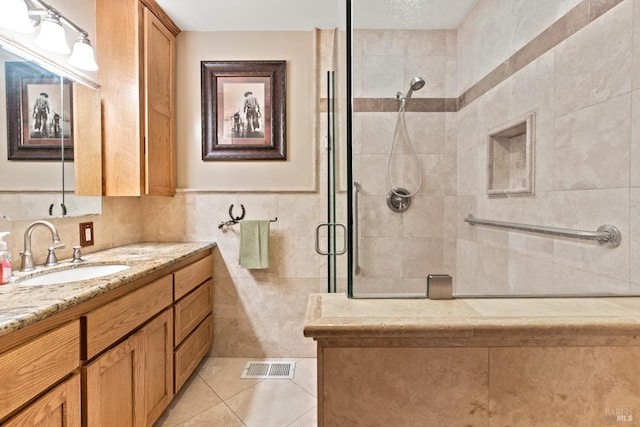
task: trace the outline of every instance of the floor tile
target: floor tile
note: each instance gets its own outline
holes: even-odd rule
[[[221,403],[221,399],[198,375],[193,375],[185,384],[180,392],[175,397],[171,404],[156,423],[155,427],[171,427],[176,426],[198,414]]]
[[[306,358],[304,359],[296,359],[295,373],[293,381],[304,389],[313,396],[317,398],[317,359],[313,358]]]
[[[265,380],[225,401],[231,410],[249,427],[281,427],[286,426],[297,419],[316,406],[316,399],[299,386],[291,381],[287,380]]]
[[[155,427],[197,427],[202,426],[249,427],[317,427],[317,399],[316,358],[265,359],[255,358],[209,358],[204,360],[165,412],[156,423]],[[244,379],[240,378],[247,361],[276,360],[296,361],[294,379]]]
[[[309,411],[305,414],[291,423],[286,427],[317,427],[317,408],[315,407]]]
[[[233,427],[244,427],[242,421],[223,403],[221,403],[199,414],[183,423],[180,424],[176,427],[195,427],[210,426]]]
[[[242,391],[247,389],[262,381],[262,379],[241,379],[240,376],[247,361],[256,359],[232,358],[209,358],[202,363],[198,370],[198,374],[224,401]]]

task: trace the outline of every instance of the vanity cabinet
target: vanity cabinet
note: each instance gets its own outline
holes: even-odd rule
[[[174,273],[174,322],[174,369],[175,373],[174,384],[174,392],[178,392],[212,346],[213,342],[213,322],[212,318],[213,300],[212,273],[212,256],[209,256]]]
[[[87,427],[114,425],[151,426],[168,406],[174,396],[212,346],[212,255],[208,256],[197,261],[102,306],[86,314],[82,319],[83,331],[85,335],[82,356],[87,362],[82,370],[86,396],[85,414]]]
[[[159,269],[155,269],[122,285],[4,336],[0,343],[0,426],[46,425],[51,426],[152,426],[168,406],[177,392],[209,351],[213,342],[212,303],[212,289],[213,257],[210,251],[200,250]]]
[[[168,308],[137,332],[131,335],[124,341],[98,357],[83,368],[86,390],[86,426],[118,426],[122,425],[141,426],[151,426],[168,405],[173,397],[172,310]]]
[[[96,54],[100,68],[98,77],[101,84],[103,115],[103,194],[108,196],[173,195],[175,191],[175,39],[180,30],[153,0],[96,0]]]
[[[79,367],[80,335],[79,321],[74,321],[45,333],[25,343],[0,354],[0,376],[2,383],[0,390],[0,421],[43,393],[49,388],[73,373]],[[3,425],[50,425],[80,425],[80,395],[76,380],[72,378],[48,393],[38,398],[25,409],[6,421]]]
[[[85,338],[83,357],[89,360],[127,336],[125,340],[87,364],[83,368],[83,377],[86,384],[86,412],[87,426],[126,425],[136,426],[151,425],[167,406],[173,396],[173,353],[172,340],[173,322],[171,305],[173,301],[173,276],[169,274],[141,288],[86,314],[82,319]],[[153,317],[144,327],[140,327]]]

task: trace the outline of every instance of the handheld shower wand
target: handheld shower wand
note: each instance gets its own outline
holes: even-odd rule
[[[390,152],[387,161],[387,183],[390,190],[387,196],[387,205],[392,211],[400,213],[408,209],[411,203],[411,198],[418,193],[422,186],[422,168],[419,157],[408,133],[407,127],[404,114],[409,101],[414,91],[424,88],[425,82],[423,78],[416,76],[411,80],[409,89],[406,94],[399,92],[396,93],[396,99],[400,101],[400,107],[397,120]],[[404,136],[406,142],[413,153],[413,157],[417,166],[418,183],[417,187],[414,191],[410,191],[396,185],[392,182],[391,175],[392,159],[397,142],[400,135]]]
[[[411,98],[414,91],[417,91],[423,88],[425,84],[425,80],[421,77],[417,76],[412,79],[410,83],[410,87],[406,94],[399,92],[396,93],[396,97],[402,104],[402,106],[406,106],[406,105]]]

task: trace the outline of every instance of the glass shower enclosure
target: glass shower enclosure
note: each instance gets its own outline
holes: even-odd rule
[[[354,298],[427,297],[426,280],[428,274],[452,274],[455,266],[455,241],[453,232],[456,205],[455,144],[447,132],[455,119],[455,103],[450,103],[455,88],[448,86],[448,78],[455,61],[455,31],[424,29],[410,3],[366,0],[348,0],[346,37],[347,67],[346,163],[348,184],[344,194],[337,193],[338,199],[346,196],[348,233],[348,295]]]

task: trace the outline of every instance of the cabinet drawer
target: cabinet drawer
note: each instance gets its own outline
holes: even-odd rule
[[[3,423],[3,427],[46,426],[56,426],[77,427],[81,427],[81,386],[80,375],[76,374],[50,391],[23,410],[20,413]]]
[[[174,385],[176,394],[183,385],[202,359],[207,353],[211,347],[213,339],[213,321],[210,314],[189,337],[187,337],[180,347],[176,349],[174,361],[175,377]]]
[[[86,340],[83,358],[89,360],[124,336],[133,331],[149,319],[167,307],[172,304],[172,276],[168,275],[156,281],[103,306],[89,313],[82,318],[86,335]]]
[[[213,263],[213,256],[210,255],[205,258],[198,261],[184,268],[179,270],[174,273],[174,299],[177,301],[206,280],[212,277]]]
[[[174,310],[175,328],[175,338],[174,345],[178,346],[196,327],[208,314],[212,312],[212,291],[211,293],[212,280],[210,279],[202,285],[175,304]]]
[[[77,368],[80,363],[80,326],[77,320],[66,325],[47,333],[5,353],[0,354],[0,384],[4,384],[0,388],[0,420],[63,378]]]

